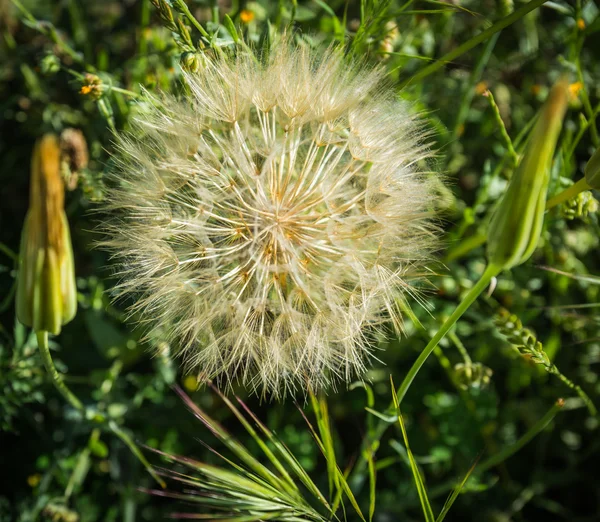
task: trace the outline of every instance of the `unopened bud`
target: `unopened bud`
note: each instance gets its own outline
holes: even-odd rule
[[[59,58],[53,54],[48,54],[41,59],[40,65],[40,69],[43,74],[48,75],[52,75],[58,72],[61,66]]]
[[[19,261],[19,269],[16,299],[17,317],[21,322],[37,331],[45,331],[55,334],[59,333],[62,326],[70,321],[76,313],[77,300],[72,249],[69,228],[64,209],[64,188],[60,170],[60,146],[56,136],[47,134],[36,143],[32,157],[30,202],[22,233]]]
[[[506,269],[522,264],[532,255],[538,243],[542,230],[551,165],[568,102],[569,82],[562,78],[552,89],[531,134],[523,156],[498,207],[493,214],[488,231],[487,250],[490,264]]]
[[[199,71],[200,65],[200,60],[198,54],[193,52],[186,52],[181,55],[180,62],[181,67],[186,71],[194,73]]]

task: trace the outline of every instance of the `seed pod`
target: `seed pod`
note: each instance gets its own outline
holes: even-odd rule
[[[493,214],[488,231],[487,250],[490,263],[504,269],[508,269],[523,263],[531,256],[537,245],[542,230],[551,165],[557,141],[568,102],[568,81],[563,77],[552,89],[532,132],[523,157],[520,162],[499,205]]]
[[[600,148],[598,148],[587,163],[584,171],[585,179],[590,188],[596,189],[600,188]]]
[[[62,326],[70,321],[76,313],[77,300],[72,249],[69,228],[64,209],[64,189],[60,171],[60,146],[56,136],[47,134],[36,143],[33,154],[31,172],[30,204],[22,232],[16,301],[17,317],[24,324],[31,327],[36,331],[46,331],[58,335]]]

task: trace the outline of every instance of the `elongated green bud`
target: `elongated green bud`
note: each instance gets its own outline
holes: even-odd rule
[[[569,85],[567,79],[561,79],[552,89],[529,139],[524,155],[519,164],[499,205],[493,214],[488,231],[487,251],[490,264],[506,269],[522,264],[532,255],[538,243],[542,230],[551,165],[555,149],[568,101]]]
[[[41,138],[35,145],[32,159],[31,176],[30,203],[22,232],[16,302],[17,317],[21,322],[37,331],[45,331],[55,334],[59,333],[62,326],[70,321],[76,313],[77,300],[72,249],[69,228],[64,209],[64,189],[60,171],[60,145],[56,136],[49,134]]]

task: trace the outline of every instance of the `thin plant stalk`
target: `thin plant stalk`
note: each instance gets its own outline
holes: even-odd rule
[[[530,427],[528,431],[514,443],[487,459],[477,467],[477,471],[481,473],[503,462],[517,452],[539,434],[554,418],[559,411],[563,408],[565,401],[562,399],[558,399],[542,418],[539,419],[534,425]]]
[[[564,408],[565,401],[559,397],[555,402],[551,408],[522,435],[518,440],[491,456],[475,468],[478,474],[486,471],[504,462],[530,442],[542,431],[543,431],[559,412]],[[429,494],[430,498],[436,498],[443,495],[456,486],[456,480],[451,480],[432,488]]]
[[[515,150],[511,139],[508,133],[504,122],[500,113],[500,110],[496,102],[491,90],[487,90],[484,94],[488,101],[493,113],[494,119],[500,131],[500,133],[505,145],[513,168],[516,168],[519,160],[518,156]]]
[[[398,403],[401,403],[407,391],[418,372],[428,358],[448,332],[479,296],[488,286],[494,277],[500,273],[501,267],[491,264],[489,264],[478,281],[467,294],[453,312],[439,329],[419,356],[405,377],[397,391]]]
[[[547,201],[546,210],[548,210],[565,202],[573,198],[582,192],[591,189],[585,178],[581,178],[580,180]]]
[[[439,343],[487,287],[494,278],[501,272],[502,268],[495,265],[489,264],[477,282],[468,292],[454,311],[442,325],[418,357],[395,393],[398,405],[401,403],[415,377],[427,359],[434,351]],[[370,451],[373,456],[385,432],[390,425],[389,421],[380,418],[373,430],[372,435],[366,441],[358,461],[353,470],[352,485],[358,488],[362,483],[366,463],[365,455]],[[391,402],[390,408],[395,408],[395,402]]]
[[[59,373],[54,364],[49,348],[47,331],[36,331],[38,345],[43,362],[46,369],[51,378],[53,385],[71,406],[80,412],[84,418],[90,419],[97,423],[105,425],[108,429],[121,439],[123,443],[127,446],[155,480],[164,488],[166,484],[155,472],[150,464],[130,436],[125,432],[113,421],[108,419],[101,413],[89,410],[83,404],[68,387],[64,381],[63,376]]]
[[[54,364],[49,350],[48,339],[48,331],[38,331],[36,333],[38,345],[43,363],[51,379],[54,386],[69,404],[74,408],[82,413],[85,418],[87,411],[83,404],[71,391],[66,385],[62,376],[57,370]]]

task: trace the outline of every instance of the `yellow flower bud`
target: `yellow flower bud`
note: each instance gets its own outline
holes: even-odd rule
[[[562,78],[552,89],[531,134],[523,156],[499,205],[492,216],[488,231],[487,250],[490,264],[504,269],[508,269],[523,263],[531,256],[537,245],[542,230],[551,165],[556,145],[569,99],[569,82]]]
[[[16,301],[17,317],[21,322],[37,331],[45,331],[55,334],[59,333],[62,326],[70,321],[76,313],[77,300],[72,249],[69,228],[64,209],[64,190],[60,167],[60,146],[57,136],[47,134],[36,143],[33,154],[31,172],[30,204],[22,232]]]

